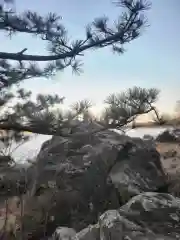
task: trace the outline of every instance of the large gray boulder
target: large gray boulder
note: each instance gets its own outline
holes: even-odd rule
[[[168,194],[164,194],[156,193],[148,192],[150,193],[145,193],[132,198],[128,203],[123,206],[118,210],[109,210],[100,216],[97,224],[89,226],[78,233],[76,235],[74,239],[79,240],[94,240],[98,239],[103,240],[108,240],[110,239],[117,240],[171,240],[180,239],[180,199],[172,196]]]
[[[139,138],[131,138],[125,135],[121,135],[113,131],[107,130],[101,131],[101,126],[95,123],[81,122],[73,134],[79,134],[77,138],[72,135],[72,138],[58,137],[54,137],[43,144],[37,158],[37,165],[30,171],[33,175],[32,193],[36,194],[41,185],[55,185],[58,190],[62,193],[61,198],[57,201],[58,209],[53,211],[53,214],[62,215],[66,215],[66,225],[67,223],[67,216],[69,216],[69,227],[73,227],[78,231],[86,226],[90,223],[96,222],[98,216],[108,209],[116,209],[126,202],[132,197],[138,194],[148,191],[157,191],[165,185],[165,178],[160,159],[160,155],[152,145],[147,142]],[[96,131],[96,134],[88,134],[88,131]],[[76,195],[75,199],[69,196]],[[64,224],[62,219],[59,225]]]
[[[132,196],[134,196],[144,192],[154,191],[154,192],[158,191],[161,187],[165,186],[165,176],[163,172],[160,160],[160,156],[156,149],[149,149],[145,147],[138,148],[135,144],[134,151],[130,150],[127,157],[121,158],[120,156],[120,161],[117,162],[112,168],[109,174],[112,181],[113,185],[115,185],[119,192],[121,196],[125,198],[125,203]]]

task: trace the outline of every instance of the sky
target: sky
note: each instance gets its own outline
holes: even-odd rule
[[[125,46],[126,52],[120,56],[112,53],[110,48],[93,51],[87,51],[82,58],[83,64],[83,72],[80,76],[72,74],[72,68],[66,68],[64,72],[59,72],[51,79],[32,79],[24,82],[23,86],[35,93],[56,93],[67,98],[65,104],[70,104],[75,101],[87,98],[91,99],[96,105],[93,109],[97,113],[101,112],[103,100],[110,94],[123,91],[130,87],[136,86],[149,88],[155,87],[161,90],[160,98],[157,103],[157,107],[163,112],[173,113],[176,101],[180,98],[180,30],[179,26],[180,18],[180,0],[152,0],[152,7],[146,14],[150,26],[144,31],[141,37]],[[41,16],[53,11],[62,17],[62,22],[69,31],[69,36],[73,39],[82,39],[85,35],[85,26],[95,18],[105,15],[109,17],[111,24],[121,14],[122,9],[116,7],[112,4],[112,0],[49,0],[16,0],[16,10],[20,12],[27,10],[37,11]],[[1,51],[16,52],[20,51],[27,46],[28,49],[26,53],[37,54],[47,54],[45,42],[38,40],[34,37],[29,36],[23,34],[17,35],[10,40],[3,34],[0,35],[1,47]]]

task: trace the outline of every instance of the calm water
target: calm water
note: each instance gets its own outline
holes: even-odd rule
[[[33,159],[32,158],[36,156],[43,142],[51,138],[51,136],[43,135],[38,135],[40,136],[33,137],[31,140],[20,147],[15,151],[14,151],[12,155],[18,160],[23,162],[25,159],[29,158]],[[161,132],[165,130],[166,129],[162,127],[160,128],[145,128],[133,129],[127,130],[126,134],[132,137],[143,137],[144,134],[149,134],[155,137],[156,136]]]

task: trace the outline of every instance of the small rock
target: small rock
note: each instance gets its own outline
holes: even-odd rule
[[[171,131],[168,130],[164,131],[165,132],[159,134],[156,139],[156,141],[161,142],[177,142],[177,136]]]
[[[52,236],[52,240],[70,240],[76,235],[76,231],[74,229],[66,227],[58,227],[55,231],[53,235]]]

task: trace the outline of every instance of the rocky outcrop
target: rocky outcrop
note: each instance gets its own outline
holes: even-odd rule
[[[180,199],[172,196],[168,194],[156,193],[149,192],[138,195],[132,198],[128,203],[123,206],[118,210],[109,210],[100,216],[97,224],[90,226],[77,233],[73,239],[80,240],[93,240],[97,239],[104,240],[108,239],[119,240],[123,239],[132,240],[173,240],[180,239]]]
[[[35,185],[31,186],[35,195],[40,195],[46,199],[46,206],[52,206],[49,210],[49,215],[54,217],[50,225],[57,226],[66,226],[71,227],[78,231],[90,224],[94,224],[100,215],[108,209],[117,209],[129,200],[134,196],[149,191],[159,191],[166,185],[164,173],[160,161],[160,156],[152,144],[139,138],[131,138],[125,135],[121,135],[113,131],[107,130],[102,132],[100,125],[93,123],[87,123],[83,122],[74,130],[74,134],[79,133],[78,137],[67,138],[63,137],[54,137],[43,144],[37,158],[37,165],[30,171],[36,181]],[[53,192],[54,187],[57,191],[53,198],[46,198],[48,191]],[[96,131],[96,134],[88,134],[88,131]],[[42,188],[49,190],[43,190],[39,193],[42,186],[47,186]]]

